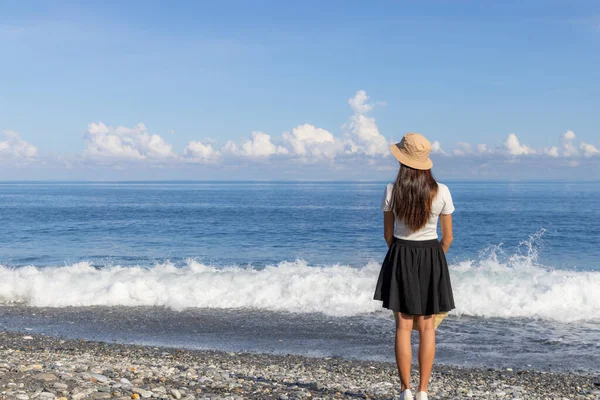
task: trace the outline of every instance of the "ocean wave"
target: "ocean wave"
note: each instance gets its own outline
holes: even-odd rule
[[[248,267],[218,267],[204,264],[195,260],[189,260],[183,268],[170,263],[158,264],[151,267],[127,267],[111,266],[97,268],[85,262],[59,267],[39,267],[31,266],[16,268],[0,266],[0,304],[20,303],[35,307],[128,306],[164,306],[179,310],[190,308],[247,308],[305,313],[318,312],[333,316],[348,316],[383,312],[380,302],[371,300],[380,265],[372,261],[360,268],[341,265],[309,266],[304,260],[286,261],[260,269]],[[600,321],[600,272],[554,270],[537,265],[535,250],[501,259],[499,249],[490,250],[478,260],[461,262],[450,266],[450,270],[456,305],[455,315],[509,318],[535,318],[568,322],[585,320]]]

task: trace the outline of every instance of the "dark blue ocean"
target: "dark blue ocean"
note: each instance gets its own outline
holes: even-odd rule
[[[191,348],[209,348],[392,360],[393,321],[372,297],[380,263],[386,252],[379,206],[386,182],[134,182],[126,183],[0,183],[0,329],[121,342],[153,344]],[[455,240],[448,257],[457,308],[438,330],[438,362],[466,365],[600,371],[600,206],[600,183],[547,183],[444,182],[450,187],[456,208],[454,215]]]

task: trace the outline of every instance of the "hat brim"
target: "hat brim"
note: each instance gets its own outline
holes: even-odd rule
[[[415,169],[422,170],[427,170],[433,168],[433,161],[428,157],[425,161],[416,160],[401,150],[396,144],[391,144],[390,149],[395,158],[402,164]]]

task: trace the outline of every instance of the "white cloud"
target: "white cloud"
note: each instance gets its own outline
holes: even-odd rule
[[[481,155],[486,155],[511,156],[513,161],[517,161],[514,157],[521,156],[534,156],[538,155],[556,158],[574,158],[580,155],[586,157],[590,157],[600,155],[600,150],[597,146],[581,141],[578,149],[574,142],[576,136],[574,132],[570,130],[563,133],[560,137],[560,144],[557,146],[553,146],[545,148],[534,148],[521,143],[519,139],[515,133],[509,134],[503,142],[503,149],[490,148],[487,144],[477,144],[474,148],[471,144],[464,142],[458,142],[456,148],[449,153],[454,156]],[[441,149],[439,149],[439,143],[436,144],[432,143],[432,154],[441,153]],[[567,164],[573,166],[577,166],[581,164],[575,159],[574,162]]]
[[[473,146],[469,143],[465,142],[457,142],[456,147],[452,150],[451,154],[455,156],[482,155],[486,154],[489,155],[495,153],[494,149],[489,148],[487,144],[477,144]],[[434,143],[432,143],[432,153],[434,154],[438,152],[435,149]]]
[[[384,156],[389,154],[389,145],[387,140],[379,132],[374,118],[359,114],[356,115],[352,116],[349,122],[346,126],[351,137],[352,146],[356,148],[358,152],[360,152],[370,156],[382,155]]]
[[[592,144],[586,143],[582,141],[580,145],[580,149],[582,150],[584,156],[587,157],[591,157],[599,154],[600,152],[597,147]]]
[[[295,128],[290,132],[284,132],[282,136],[284,143],[289,145],[292,153],[301,157],[327,158],[332,159],[336,156],[341,144],[337,141],[333,134],[324,129],[316,127],[310,124],[304,124]]]
[[[199,141],[190,141],[184,150],[183,154],[185,158],[191,161],[196,162],[214,162],[218,160],[221,156],[221,152],[213,148],[212,143],[203,143]]]
[[[488,144],[477,144],[476,148],[477,152],[481,154],[487,153],[491,153],[494,151],[490,149],[489,149],[487,145]]]
[[[357,114],[363,114],[367,113],[373,109],[373,105],[366,103],[370,98],[363,89],[356,92],[355,96],[349,99],[348,102],[353,112]]]
[[[566,140],[570,141],[574,139],[575,139],[576,136],[574,132],[570,130],[567,130],[562,136],[563,139]]]
[[[222,148],[221,147],[222,152],[227,153],[234,154],[238,154],[239,150],[237,144],[230,140],[228,140]]]
[[[252,135],[251,139],[247,140],[240,146],[231,141],[228,141],[223,148],[224,151],[237,155],[253,158],[263,158],[275,155],[279,155],[288,154],[289,152],[286,148],[272,143],[270,135],[256,130]]]
[[[503,144],[505,148],[510,155],[523,155],[534,154],[535,150],[526,145],[522,145],[519,140],[516,134],[512,133],[507,136]]]
[[[475,156],[480,155],[493,156],[491,155],[506,156],[516,157],[519,156],[529,156],[540,155],[555,158],[570,158],[578,156],[581,150],[583,156],[589,157],[597,154],[595,150],[600,151],[596,146],[581,142],[578,150],[574,142],[576,136],[574,132],[570,130],[563,133],[560,137],[560,144],[557,146],[552,146],[548,148],[536,148],[523,144],[515,133],[510,133],[503,142],[503,148],[495,148],[481,143],[473,146],[469,143],[463,142],[458,142],[455,148],[449,153],[443,153],[439,147],[439,142],[436,147],[432,142],[432,153],[450,154],[456,156],[465,156],[470,155]]]
[[[392,169],[397,167],[389,163],[389,141],[380,133],[374,118],[368,114],[381,103],[371,101],[365,91],[360,90],[348,100],[352,113],[337,135],[327,130],[308,123],[299,125],[274,137],[259,131],[252,132],[250,138],[236,142],[230,140],[219,146],[215,140],[200,137],[190,141],[179,153],[159,135],[149,133],[145,125],[141,123],[131,127],[120,126],[114,127],[98,122],[89,123],[85,138],[87,145],[81,157],[65,158],[71,166],[82,160],[122,168],[119,161],[133,161],[166,165],[184,165],[193,163],[218,165],[222,164],[242,165],[240,158],[270,166],[276,164],[278,169],[286,164],[296,170],[294,162],[301,163],[327,162],[332,169],[349,170],[357,165],[383,171],[390,165]],[[561,159],[560,165],[585,165],[600,160],[600,151],[597,145],[577,141],[575,133],[569,130],[561,135],[556,146],[545,148],[534,148],[522,143],[515,133],[510,133],[500,146],[481,143],[458,142],[454,149],[443,149],[437,140],[432,142],[432,155],[458,165],[470,163],[519,163],[534,162],[539,164],[555,162],[548,158]],[[0,132],[0,159],[31,159],[37,156],[37,148],[23,140],[13,131]],[[273,164],[264,161],[272,160]]]
[[[559,150],[557,146],[552,146],[551,148],[545,149],[544,148],[543,153],[549,156],[554,157],[559,157]]]
[[[149,134],[144,124],[140,123],[132,128],[121,126],[114,128],[99,122],[99,123],[89,123],[86,138],[88,145],[84,152],[84,156],[96,159],[101,159],[105,158],[127,160],[162,159],[176,157],[170,144],[166,143],[162,137],[156,134]]]
[[[453,154],[457,156],[461,156],[473,153],[472,147],[469,143],[463,142],[458,142],[457,144],[458,148],[453,149]]]
[[[576,136],[574,132],[568,129],[561,137],[562,145],[562,152],[563,156],[567,157],[576,156],[578,153],[577,149],[572,141],[574,140]]]
[[[0,132],[0,154],[0,158],[34,159],[38,154],[38,149],[34,146],[21,138],[18,132],[7,130]]]
[[[442,149],[439,141],[436,140],[431,143],[432,148],[431,149],[431,153],[434,154],[446,154],[446,152]]]
[[[379,155],[386,156],[389,154],[389,145],[385,137],[380,134],[374,118],[364,115],[372,110],[373,106],[365,103],[369,98],[364,91],[361,90],[356,93],[354,97],[349,99],[349,103],[354,113],[343,127],[346,131],[350,139],[347,141],[346,145],[349,153],[362,153],[369,156],[375,156]]]

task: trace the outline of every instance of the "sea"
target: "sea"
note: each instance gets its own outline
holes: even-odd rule
[[[111,342],[194,349],[208,349],[393,361],[394,322],[391,313],[372,298],[377,276],[387,249],[383,236],[381,202],[386,182],[6,182],[0,183],[0,330]],[[453,218],[455,240],[448,254],[456,307],[438,328],[436,362],[461,366],[600,372],[600,182],[448,182],[456,209]]]

